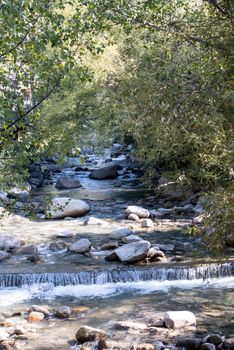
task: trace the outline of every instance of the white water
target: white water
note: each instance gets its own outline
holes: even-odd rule
[[[36,284],[28,286],[23,286],[20,288],[5,288],[4,290],[0,290],[0,307],[4,307],[29,301],[32,299],[37,299],[51,301],[55,300],[58,297],[71,297],[80,300],[88,298],[90,299],[95,298],[106,298],[126,293],[133,294],[154,294],[158,292],[163,292],[167,293],[174,288],[177,289],[187,290],[192,289],[209,289],[207,288],[229,289],[234,288],[234,276],[230,277],[226,277],[214,279],[207,279],[205,282],[204,279],[164,281],[149,281],[129,282],[125,283],[121,282],[117,283],[97,284],[93,285],[79,285],[55,286],[49,283],[41,284]]]

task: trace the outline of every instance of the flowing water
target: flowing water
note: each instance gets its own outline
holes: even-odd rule
[[[106,329],[113,339],[119,340],[123,338],[123,333],[113,331],[113,323],[117,321],[130,320],[152,323],[168,310],[189,310],[195,313],[198,321],[196,332],[204,333],[211,329],[221,331],[228,335],[233,335],[234,331],[233,316],[234,262],[214,262],[203,248],[203,255],[199,253],[201,249],[200,242],[188,236],[178,223],[188,222],[191,218],[184,216],[181,221],[173,218],[158,223],[154,230],[139,229],[134,223],[132,229],[144,239],[150,240],[152,244],[169,244],[174,246],[173,251],[166,252],[166,256],[183,255],[184,261],[180,263],[170,261],[163,263],[142,264],[126,266],[105,261],[99,248],[102,244],[110,241],[109,234],[114,228],[128,224],[122,216],[127,205],[139,204],[152,209],[151,193],[145,190],[133,175],[125,177],[123,171],[117,180],[97,181],[88,178],[88,172],[80,172],[79,177],[83,188],[71,190],[58,190],[51,184],[44,186],[36,195],[67,196],[86,200],[91,206],[90,215],[103,220],[103,225],[84,225],[84,219],[60,220],[32,220],[19,216],[9,216],[2,221],[0,233],[10,233],[23,240],[28,245],[33,244],[37,246],[44,261],[38,264],[30,264],[24,255],[18,255],[0,264],[0,312],[9,315],[18,311],[25,313],[31,304],[46,305],[52,311],[64,304],[72,307],[85,306],[88,311],[77,313],[73,319],[65,320],[52,319],[36,324],[28,339],[22,344],[25,350],[67,349],[67,342],[73,339],[79,326],[84,324]],[[60,230],[69,230],[75,233],[75,237],[62,240],[70,243],[82,237],[89,238],[95,248],[92,255],[68,254],[67,249],[51,250],[49,245],[59,240],[56,236]],[[141,340],[160,339],[159,333],[158,338],[154,335],[141,335]],[[74,175],[74,161],[63,173]],[[124,334],[125,340],[131,342],[137,334]],[[170,338],[173,334],[165,329],[160,338]],[[53,181],[59,176],[55,174]]]

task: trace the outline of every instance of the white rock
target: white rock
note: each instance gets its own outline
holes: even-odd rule
[[[64,230],[62,231],[60,231],[56,236],[56,237],[61,238],[69,238],[74,236],[76,234],[70,231]]]
[[[169,311],[171,312],[167,312],[164,317],[165,325],[167,328],[172,329],[181,328],[192,325],[196,325],[196,318],[194,314],[192,312],[188,311]]]
[[[131,214],[128,216],[128,220],[137,221],[140,219],[138,215],[132,213],[133,214]]]
[[[116,249],[114,252],[120,260],[122,262],[128,262],[126,263],[136,262],[140,261],[147,257],[147,255],[151,245],[150,242],[142,240],[142,241],[135,242],[124,245],[121,247]]]
[[[143,208],[139,206],[128,206],[126,210],[125,211],[126,215],[129,216],[131,214],[135,214],[140,218],[148,218],[150,217],[150,213],[149,210]]]
[[[80,253],[80,254],[84,253],[89,252],[91,247],[91,243],[88,239],[84,238],[83,238],[70,245],[69,248],[70,251],[76,253]]]
[[[145,228],[153,228],[154,226],[154,222],[150,219],[145,219],[141,222],[141,226]]]
[[[125,227],[120,227],[118,228],[113,230],[111,234],[110,235],[111,238],[114,239],[121,239],[128,236],[132,234],[132,231],[129,229]]]
[[[103,220],[90,216],[91,217],[87,218],[84,222],[84,225],[103,225],[107,223]]]
[[[47,212],[47,217],[56,219],[68,217],[77,217],[86,215],[89,211],[90,209],[89,205],[85,202],[81,200],[68,198],[69,197],[57,197],[52,199],[52,202],[48,211]]]

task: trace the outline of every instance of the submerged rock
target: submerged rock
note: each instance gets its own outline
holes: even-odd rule
[[[67,217],[77,217],[86,215],[90,210],[90,209],[89,205],[85,202],[81,200],[77,199],[73,199],[66,197],[57,197],[52,199],[52,203],[50,205],[49,210],[47,210],[47,218],[59,219]]]
[[[121,262],[131,263],[140,261],[147,257],[148,252],[151,245],[150,242],[141,240],[143,241],[140,241],[127,244],[121,247],[116,249],[114,252],[117,256]]]
[[[70,251],[76,253],[81,253],[79,254],[85,253],[90,251],[91,247],[91,243],[88,239],[84,238],[83,238],[79,240],[70,245],[69,248]]]
[[[94,341],[100,339],[105,338],[106,334],[103,330],[100,329],[87,326],[80,327],[76,334],[76,338],[77,342],[82,344],[83,343],[90,341]]]
[[[192,312],[188,311],[169,311],[171,312],[167,312],[164,317],[165,325],[167,328],[172,329],[181,328],[192,325],[196,325],[196,318],[194,314]]]
[[[125,209],[125,214],[126,214],[128,218],[130,214],[134,214],[138,216],[140,218],[148,218],[150,217],[150,213],[149,210],[143,208],[139,206],[128,206],[126,210]]]
[[[69,176],[61,176],[57,181],[55,185],[56,188],[61,189],[67,189],[78,188],[82,187],[81,183],[80,183],[79,179]]]
[[[92,171],[89,176],[90,178],[100,180],[110,179],[114,179],[118,177],[118,170],[120,169],[118,165],[114,164],[111,164],[111,165],[98,169]]]

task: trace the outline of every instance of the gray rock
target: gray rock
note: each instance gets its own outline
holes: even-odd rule
[[[9,235],[0,235],[0,249],[8,251],[9,250],[14,249],[20,247],[22,242],[13,236]]]
[[[96,341],[96,340],[105,338],[106,334],[103,330],[97,328],[93,328],[88,326],[84,326],[80,328],[79,329],[76,334],[76,338],[77,342],[82,344],[83,343],[90,341]]]
[[[91,243],[88,239],[84,238],[83,238],[79,240],[70,245],[69,248],[70,251],[76,253],[80,253],[80,254],[89,252],[91,248]]]
[[[70,307],[66,306],[61,306],[56,312],[56,316],[60,318],[68,318],[70,317],[72,313],[72,309]]]
[[[128,206],[126,210],[125,211],[126,216],[127,214],[127,218],[130,214],[134,214],[136,215],[140,218],[148,218],[150,217],[150,213],[149,210],[143,208],[139,206]]]
[[[194,314],[192,312],[188,311],[170,311],[166,313],[164,317],[165,324],[167,328],[172,329],[181,328],[192,325],[196,325],[196,318]]]
[[[61,238],[70,238],[74,236],[76,234],[72,232],[67,230],[62,230],[64,231],[60,231],[56,236],[56,237]]]
[[[79,179],[71,177],[72,176],[61,176],[57,181],[55,185],[56,188],[63,189],[67,189],[78,188],[82,187],[81,183],[80,183]]]
[[[234,348],[234,337],[230,338],[225,339],[224,344],[223,342],[223,347],[224,349],[228,349],[233,350]]]
[[[140,241],[142,241],[142,238],[140,236],[131,234],[128,236],[123,238],[122,241],[122,242],[126,243],[130,243]]]
[[[216,350],[216,348],[214,344],[209,343],[205,343],[201,345],[199,349],[200,350]]]
[[[209,338],[209,342],[213,344],[218,345],[222,343],[224,339],[224,337],[222,335],[218,334],[210,334]]]
[[[142,241],[130,243],[123,246],[115,250],[115,253],[120,260],[122,262],[131,263],[140,261],[147,257],[148,252],[151,244],[147,241]]]
[[[162,257],[160,258],[165,258],[165,254],[161,251],[156,249],[153,247],[151,247],[148,252],[147,256],[151,261],[155,261],[155,258]]]
[[[111,243],[106,243],[101,246],[100,249],[102,251],[111,250],[115,249],[119,247],[119,243],[117,242],[109,242]]]
[[[90,217],[84,221],[84,225],[102,225],[107,223],[103,220],[93,217]]]
[[[180,348],[184,348],[186,350],[197,350],[201,344],[202,340],[199,338],[183,338],[185,339],[180,339],[176,342],[176,346]]]
[[[154,226],[154,222],[150,219],[146,219],[141,222],[141,226],[145,228],[153,228]]]
[[[0,250],[0,262],[1,262],[9,258],[10,256],[7,252],[3,251]]]
[[[46,213],[47,218],[59,219],[67,217],[77,217],[86,215],[90,210],[90,209],[89,205],[85,202],[81,200],[68,198],[69,197],[57,197],[53,199]]]
[[[117,178],[118,176],[118,171],[119,167],[115,164],[111,164],[111,165],[98,169],[92,171],[89,176],[90,178],[99,180],[112,179]]]
[[[113,230],[111,234],[110,233],[110,238],[113,239],[123,239],[123,238],[128,236],[132,234],[132,231],[129,229],[125,227],[120,227],[118,228]]]

